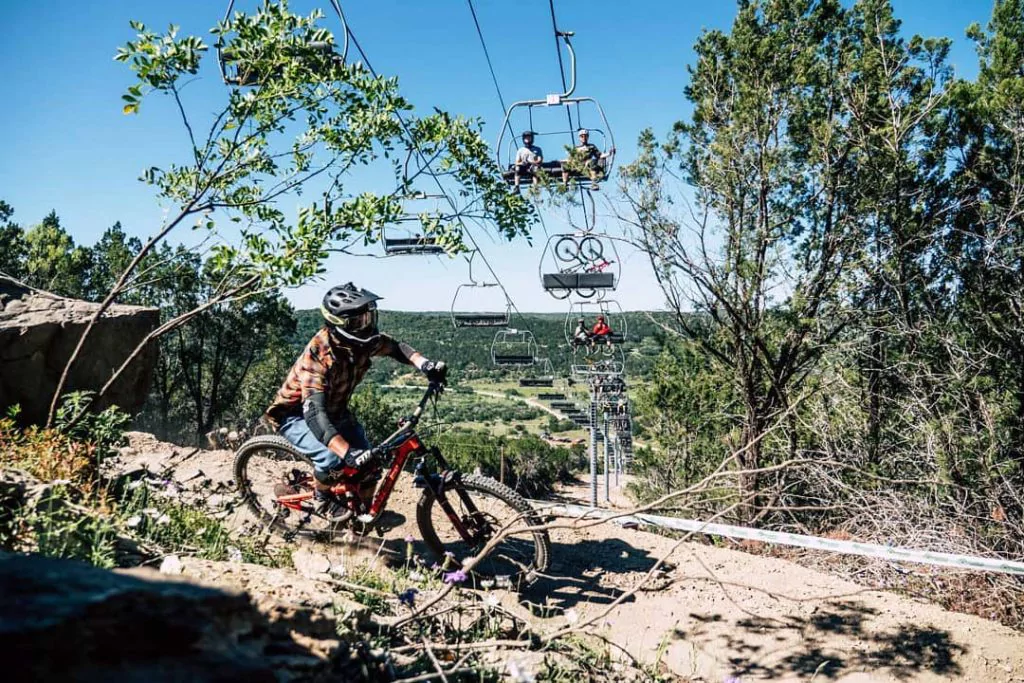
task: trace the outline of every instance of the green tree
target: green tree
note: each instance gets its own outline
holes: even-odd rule
[[[236,405],[249,372],[266,354],[266,349],[276,347],[295,332],[295,321],[290,305],[276,292],[268,292],[208,308],[187,324],[177,328],[164,350],[175,354],[183,377],[182,389],[191,407],[191,421],[198,437],[209,431]],[[268,404],[272,393],[265,396]]]
[[[976,24],[967,33],[975,41],[979,58],[979,75],[975,81],[958,81],[952,92],[953,143],[958,161],[952,179],[956,208],[945,243],[946,288],[956,294],[950,314],[959,322],[954,351],[982,361],[971,375],[969,405],[978,405],[981,395],[990,407],[987,416],[973,410],[969,421],[974,424],[994,423],[988,443],[976,449],[985,480],[997,480],[1010,469],[1024,476],[1024,321],[1024,114],[1024,4],[1019,0],[997,0],[986,31]],[[963,476],[968,468],[960,465],[958,475]]]
[[[25,235],[25,244],[24,279],[28,285],[63,296],[80,297],[85,293],[87,276],[91,263],[91,255],[87,248],[77,247],[69,233],[64,229],[55,211],[51,211],[41,223],[29,229]]]
[[[660,145],[649,130],[640,136],[638,160],[623,170],[623,189],[631,211],[624,217],[633,227],[675,315],[675,327],[702,350],[719,371],[731,377],[730,398],[738,402],[737,435],[724,444],[736,453],[740,495],[749,503],[757,500],[761,482],[757,470],[767,464],[765,435],[784,417],[789,424],[785,453],[795,456],[798,444],[794,419],[795,401],[826,349],[849,324],[842,276],[857,246],[856,216],[846,189],[854,157],[847,112],[843,109],[841,83],[852,77],[844,31],[847,16],[836,1],[766,0],[762,2],[742,2],[730,33],[706,31],[695,45],[698,60],[685,92],[694,109],[689,121],[676,123],[674,134]],[[680,170],[686,187],[675,186]]]
[[[4,201],[0,199],[0,272],[19,279],[24,277],[24,263],[27,253],[27,247],[23,229],[11,220],[15,210]]]
[[[91,269],[89,270],[85,296],[92,300],[101,300],[114,286],[118,277],[142,248],[141,239],[127,236],[119,221],[104,232],[96,244],[91,247]],[[128,291],[122,298],[123,303],[144,303],[145,296],[135,291]]]
[[[868,449],[873,463],[882,459],[888,444],[899,444],[907,425],[899,424],[907,363],[913,363],[921,337],[917,331],[934,306],[929,292],[935,278],[928,265],[944,228],[950,206],[945,177],[946,103],[952,73],[946,61],[950,42],[947,38],[903,38],[889,0],[859,0],[850,12],[850,76],[844,85],[843,105],[850,119],[850,134],[858,151],[856,175],[850,179],[862,230],[859,288],[851,292],[862,315],[863,343],[859,346],[869,426]]]

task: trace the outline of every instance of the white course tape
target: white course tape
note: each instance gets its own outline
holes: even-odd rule
[[[889,560],[1004,573],[1024,576],[1024,563],[1001,559],[918,550],[851,541],[836,540],[812,536],[653,515],[641,514],[617,517],[613,521],[618,525],[643,524],[676,530],[820,550],[845,554],[871,557]],[[580,519],[605,519],[616,516],[616,512],[577,505],[557,504],[541,501],[531,501],[538,510],[552,514],[559,514]]]

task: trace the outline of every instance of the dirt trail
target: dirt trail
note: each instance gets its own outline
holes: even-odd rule
[[[680,543],[654,534],[605,524],[589,528],[554,530],[552,578],[542,580],[521,596],[507,595],[504,602],[528,615],[541,633],[597,615],[643,580],[659,558],[667,557],[670,565],[596,623],[599,631],[630,654],[684,680],[721,682],[731,676],[741,681],[838,681],[843,682],[1024,681],[1024,634],[982,618],[949,612],[934,604],[872,589],[783,560],[693,543]],[[362,552],[340,543],[331,548],[319,547],[336,566],[402,554],[407,534],[418,537],[413,510],[419,492],[403,477],[392,499],[392,528],[364,540]],[[152,471],[167,463],[174,465],[174,479],[196,482],[208,479],[223,491],[230,478],[231,452],[177,450],[148,438],[135,441],[138,453],[131,457],[132,466],[147,464]],[[560,491],[564,499],[579,501],[589,498],[589,485],[584,482]],[[237,512],[227,522],[238,523]]]

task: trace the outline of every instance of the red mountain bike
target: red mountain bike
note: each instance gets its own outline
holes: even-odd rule
[[[250,510],[263,523],[290,539],[299,536],[329,536],[350,524],[371,527],[385,509],[398,478],[409,459],[414,460],[414,485],[423,489],[415,513],[423,540],[436,559],[455,570],[465,559],[474,556],[502,530],[506,535],[471,572],[478,577],[493,577],[516,586],[529,583],[549,567],[550,541],[547,532],[527,529],[541,524],[541,519],[526,500],[506,486],[484,475],[459,473],[451,468],[437,447],[424,447],[415,429],[428,402],[443,392],[444,382],[430,383],[414,412],[400,421],[398,430],[376,448],[389,463],[368,507],[357,494],[360,484],[365,485],[368,477],[378,477],[381,469],[364,474],[360,482],[358,470],[346,468],[343,473],[348,479],[331,487],[334,494],[348,501],[351,514],[343,520],[333,522],[318,513],[314,498],[313,462],[280,435],[257,436],[244,443],[236,454],[234,464],[235,484]]]

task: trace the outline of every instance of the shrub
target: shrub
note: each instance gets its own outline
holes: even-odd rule
[[[90,411],[89,407],[94,399],[94,392],[71,392],[63,397],[62,405],[58,409],[54,422],[55,429],[76,441],[91,444],[95,447],[97,454],[101,457],[123,443],[125,430],[132,417],[116,406],[111,406],[98,413]]]
[[[67,482],[86,494],[92,493],[97,474],[96,447],[92,444],[79,442],[59,431],[32,426],[24,430],[19,429],[12,418],[2,418],[0,422],[0,468],[11,468],[21,470],[44,482],[60,481]]]

